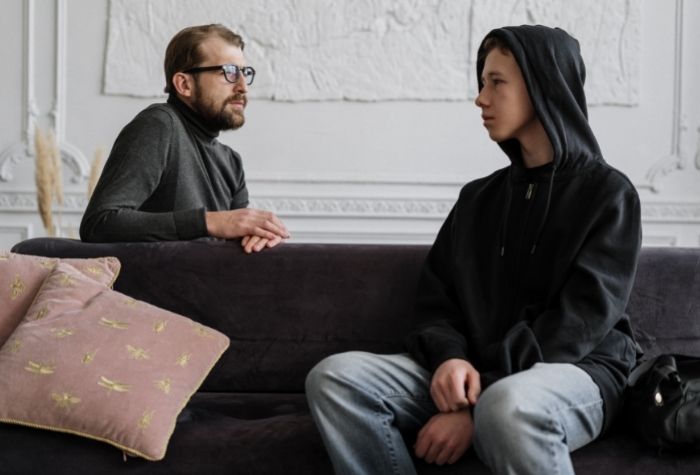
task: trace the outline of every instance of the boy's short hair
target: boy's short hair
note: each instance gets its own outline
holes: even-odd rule
[[[478,62],[483,64],[488,54],[493,50],[497,48],[504,54],[510,54],[511,50],[507,44],[501,37],[497,36],[490,36],[484,40],[478,55],[477,60]]]
[[[201,43],[213,36],[217,36],[226,42],[243,50],[245,45],[242,37],[223,25],[219,24],[204,25],[188,27],[178,32],[171,40],[166,49],[164,64],[164,68],[166,83],[164,90],[167,94],[173,91],[172,80],[173,76],[177,73],[198,66],[203,60],[199,47]]]

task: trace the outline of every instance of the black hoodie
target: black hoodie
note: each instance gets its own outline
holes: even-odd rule
[[[640,207],[636,190],[627,178],[604,161],[588,121],[584,91],[585,70],[577,41],[562,30],[533,25],[495,29],[486,36],[496,36],[505,41],[520,67],[535,110],[551,142],[555,161],[537,168],[525,169],[518,141],[510,140],[498,143],[510,159],[511,165],[465,185],[431,248],[420,279],[416,307],[421,325],[408,339],[408,349],[419,362],[432,371],[449,358],[468,359],[481,374],[483,388],[503,377],[529,368],[538,362],[573,363],[587,372],[599,387],[605,404],[605,429],[616,412],[629,371],[635,363],[636,346],[625,310],[633,282],[641,240]],[[476,64],[480,90],[484,64],[483,59]]]

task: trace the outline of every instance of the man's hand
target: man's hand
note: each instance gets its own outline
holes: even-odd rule
[[[253,252],[258,252],[265,248],[270,248],[274,247],[282,241],[282,238],[278,236],[271,240],[257,236],[246,236],[241,240],[241,244],[245,252],[249,254]]]
[[[246,208],[232,210],[206,212],[205,216],[207,231],[210,236],[226,239],[239,238],[247,236],[256,236],[266,239],[270,242],[280,239],[284,239],[289,238],[289,234],[285,226],[280,219],[271,212],[261,210]],[[278,240],[274,245],[279,244]]]
[[[456,462],[472,444],[474,430],[473,421],[470,409],[465,409],[455,412],[439,413],[432,417],[419,432],[416,443],[414,447],[416,456],[430,463],[436,463],[437,465],[452,464]]]
[[[441,364],[433,375],[430,388],[430,393],[435,404],[442,413],[452,412],[472,406],[476,403],[481,391],[480,376],[476,369],[468,361],[461,359],[449,359]]]

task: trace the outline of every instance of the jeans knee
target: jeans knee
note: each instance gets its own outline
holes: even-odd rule
[[[509,425],[514,424],[514,418],[517,412],[517,396],[507,388],[501,388],[497,384],[482,393],[474,409],[474,419],[475,427],[477,427],[482,431],[498,430],[509,431]]]
[[[306,376],[305,385],[305,390],[308,398],[311,399],[321,396],[341,384],[342,380],[347,378],[351,378],[351,370],[354,366],[355,352],[349,352],[347,353],[335,354],[327,357],[315,365]]]
[[[483,392],[474,410],[475,436],[474,444],[478,454],[483,455],[493,449],[498,450],[501,455],[504,448],[514,450],[521,446],[525,440],[530,438],[536,433],[550,430],[551,417],[545,408],[533,401],[527,399],[527,389],[520,386],[496,383]]]

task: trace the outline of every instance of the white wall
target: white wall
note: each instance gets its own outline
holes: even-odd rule
[[[288,224],[295,240],[349,242],[431,242],[463,183],[508,163],[498,147],[490,142],[481,125],[477,108],[468,99],[450,100],[460,82],[445,72],[447,87],[439,82],[439,75],[421,74],[412,83],[397,84],[390,68],[347,95],[363,101],[324,100],[287,102],[265,99],[283,79],[284,93],[276,96],[293,99],[314,93],[294,68],[287,77],[277,70],[276,82],[262,82],[248,108],[246,125],[239,131],[223,133],[220,139],[243,154],[253,205],[275,210]],[[333,57],[336,63],[366,67],[366,57],[394,60],[395,69],[418,63],[454,64],[459,75],[466,70],[465,87],[476,82],[469,71],[469,50],[490,22],[521,23],[521,15],[552,15],[580,39],[588,63],[590,99],[606,92],[606,74],[615,73],[609,82],[630,81],[625,87],[590,107],[590,120],[608,161],[629,175],[642,196],[645,245],[700,246],[700,91],[699,32],[700,2],[689,0],[650,0],[586,1],[586,16],[575,3],[506,0],[485,3],[481,0],[440,3],[460,6],[454,11],[426,10],[427,1],[343,0],[333,22],[352,13],[375,26],[384,18],[373,19],[386,3],[396,10],[389,13],[403,25],[427,23],[450,30],[448,35],[423,30],[429,45],[406,43],[403,51],[393,51],[398,39],[384,35],[384,41],[354,40],[363,25],[329,40],[322,34],[323,53],[295,44],[284,44],[296,60],[285,63],[306,72],[315,57]],[[128,32],[145,53],[132,56],[135,80],[154,76],[143,66],[155,62],[156,77],[163,58],[148,59],[156,43],[176,32],[184,18],[216,22],[233,2],[222,2],[219,10],[213,0],[143,2],[95,0],[4,0],[0,28],[0,58],[4,67],[0,101],[0,248],[7,248],[21,239],[45,234],[36,210],[31,134],[34,121],[42,128],[56,127],[61,142],[67,200],[59,215],[63,234],[74,237],[85,202],[85,176],[96,148],[109,148],[121,127],[146,105],[163,99],[106,94],[127,81],[116,74],[130,73],[132,62],[108,57],[130,46],[114,39],[115,32]],[[298,29],[317,20],[327,0],[303,2],[245,2],[263,9],[267,21],[243,24],[252,39],[247,50],[251,64],[268,66],[273,63],[257,41],[293,23]],[[587,58],[586,50],[605,51],[612,37],[622,44],[617,64],[601,52]],[[156,10],[145,29],[137,30],[144,19],[139,4]],[[459,47],[444,46],[453,33]],[[125,13],[123,7],[133,7],[134,18]],[[463,43],[465,58],[456,58]],[[181,15],[182,4],[192,10]]]

